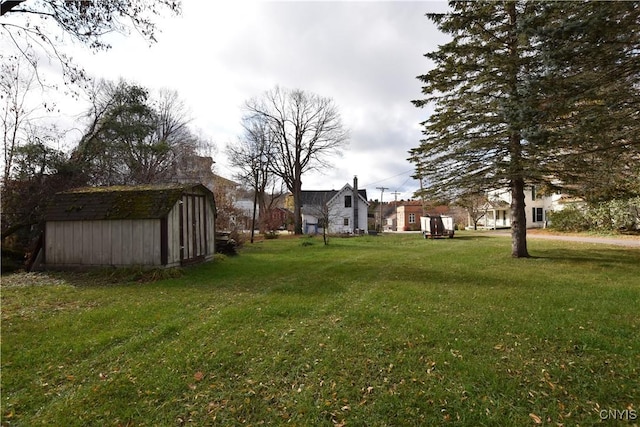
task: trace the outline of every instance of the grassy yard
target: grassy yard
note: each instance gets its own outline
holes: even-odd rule
[[[94,274],[22,278],[22,286],[4,276],[2,287],[2,426],[177,426],[182,425],[413,426],[435,425],[494,426],[616,424],[615,418],[624,418],[626,426],[640,422],[640,250],[606,246],[530,239],[531,259],[511,259],[509,238],[462,231],[455,239],[431,241],[414,234],[334,239],[325,248],[320,237],[273,240],[247,245],[237,257],[219,257],[216,262],[187,269],[182,274],[156,281],[109,283]]]

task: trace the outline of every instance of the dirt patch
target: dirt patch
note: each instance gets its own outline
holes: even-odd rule
[[[46,273],[34,272],[20,272],[12,274],[3,275],[0,280],[0,284],[3,288],[14,287],[40,286],[55,285],[64,285],[69,284],[63,279],[50,276]]]

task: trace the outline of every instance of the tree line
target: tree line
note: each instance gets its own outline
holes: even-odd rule
[[[494,189],[508,188],[511,194],[512,252],[513,257],[527,257],[524,193],[526,186],[535,185],[545,193],[561,192],[580,197],[592,205],[615,199],[628,199],[640,195],[640,21],[640,2],[539,2],[519,1],[450,2],[448,13],[426,15],[440,30],[451,36],[450,41],[424,56],[434,63],[433,69],[417,78],[423,83],[422,98],[412,101],[416,107],[434,109],[423,123],[423,137],[419,146],[411,150],[409,159],[415,166],[415,177],[422,182],[422,195],[442,200],[458,201]]]
[[[19,92],[30,87],[7,84],[4,88],[8,94],[4,108],[4,173],[2,185],[3,213],[2,224],[3,238],[22,228],[25,240],[29,238],[29,227],[41,222],[48,198],[54,193],[81,186],[137,185],[184,180],[199,181],[212,170],[200,171],[196,167],[201,149],[210,148],[212,143],[192,131],[187,107],[175,91],[161,90],[155,93],[137,84],[122,80],[118,82],[99,81],[91,87],[91,102],[83,117],[84,126],[81,138],[69,152],[53,148],[57,135],[37,126],[25,128],[28,118],[21,117],[27,112],[15,101],[24,97]],[[280,196],[284,186],[294,196],[294,231],[302,233],[300,201],[303,174],[312,169],[327,166],[326,159],[347,142],[348,133],[342,124],[338,110],[331,99],[308,92],[277,87],[245,102],[242,133],[237,142],[226,146],[231,165],[239,171],[235,177],[253,191],[254,201],[263,215],[261,228],[268,228],[268,213],[273,207],[274,199],[269,199],[270,195]],[[221,200],[232,201],[222,195]],[[13,83],[21,81],[16,77]]]
[[[0,114],[3,127],[2,238],[12,237],[17,246],[26,248],[40,228],[32,226],[42,221],[47,201],[56,192],[80,186],[131,185],[172,181],[177,178],[201,180],[196,164],[206,165],[198,154],[204,149],[211,152],[212,143],[192,130],[187,107],[174,90],[154,92],[134,82],[94,81],[63,52],[62,36],[53,36],[48,23],[53,22],[64,33],[95,51],[111,49],[102,37],[109,32],[127,33],[133,27],[150,42],[154,42],[157,29],[153,19],[165,9],[174,14],[180,14],[180,2],[176,0],[80,2],[46,0],[35,4],[23,1],[3,2],[0,29],[16,45],[15,53],[0,53],[2,72],[0,79],[2,107]],[[333,100],[298,89],[277,87],[245,102],[243,132],[238,142],[227,147],[233,165],[240,171],[235,177],[254,191],[254,204],[260,205],[262,227],[268,227],[266,214],[274,202],[268,195],[279,194],[286,187],[294,196],[294,231],[302,233],[300,198],[303,174],[310,170],[327,166],[326,155],[336,154],[349,138]],[[56,107],[52,104],[44,104],[41,111],[28,105],[29,94],[38,88],[43,91],[49,88],[37,60],[43,57],[59,63],[65,83],[77,97],[82,93],[88,94],[89,106],[80,120],[81,135],[69,151],[62,148],[67,130],[41,124],[36,117],[40,112],[52,112]],[[220,200],[228,205],[229,217],[234,215],[231,198],[221,195]]]

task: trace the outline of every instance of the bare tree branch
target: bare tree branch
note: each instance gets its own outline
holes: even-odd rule
[[[1,33],[7,35],[17,50],[37,68],[37,62],[33,59],[42,55],[55,59],[61,66],[65,83],[71,84],[86,80],[84,70],[73,62],[61,49],[64,39],[53,34],[52,22],[63,33],[94,51],[107,50],[112,47],[104,40],[104,35],[114,32],[128,34],[132,28],[150,42],[155,42],[155,35],[158,30],[153,19],[166,11],[176,15],[181,13],[181,0],[104,0],[98,1],[76,0],[44,0],[37,2],[15,1],[2,1],[2,19],[0,23]]]
[[[293,195],[295,230],[296,234],[302,234],[301,205],[301,197],[302,175],[310,170],[330,166],[326,160],[328,156],[339,154],[339,149],[348,143],[348,132],[343,125],[337,108],[331,99],[297,89],[293,90],[277,87],[264,93],[262,97],[247,101],[245,105],[247,116],[262,120],[268,124],[269,130],[274,139],[274,161],[272,165],[273,172],[283,180]]]

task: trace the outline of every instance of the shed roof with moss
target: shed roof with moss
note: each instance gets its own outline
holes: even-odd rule
[[[178,200],[186,193],[194,193],[212,195],[209,189],[200,184],[162,184],[160,185],[114,186],[104,187],[86,187],[69,190],[55,194],[52,202],[47,208],[45,215],[45,220],[50,221],[111,220],[136,219],[156,219],[166,217]]]

